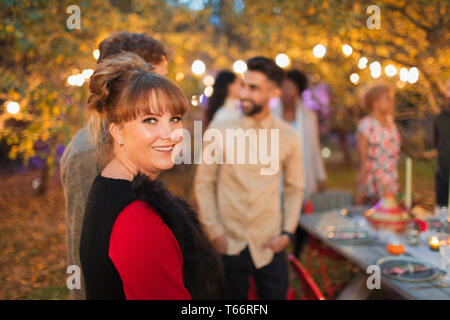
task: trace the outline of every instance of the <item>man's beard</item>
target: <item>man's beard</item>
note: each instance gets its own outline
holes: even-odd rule
[[[261,112],[263,110],[263,106],[258,104],[255,104],[253,101],[249,100],[245,100],[243,101],[248,101],[252,103],[252,108],[248,111],[247,112],[245,108],[242,108],[243,113],[247,116],[251,116]]]

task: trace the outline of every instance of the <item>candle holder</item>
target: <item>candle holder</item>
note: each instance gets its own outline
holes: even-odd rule
[[[429,240],[428,244],[429,244],[430,249],[434,251],[438,251],[440,246],[440,241],[438,237],[434,236],[432,236]]]

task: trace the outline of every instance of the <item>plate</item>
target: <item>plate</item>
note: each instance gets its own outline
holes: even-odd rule
[[[389,256],[379,259],[376,264],[380,267],[382,275],[389,278],[401,281],[412,282],[423,282],[431,280],[438,276],[440,273],[439,269],[429,264],[417,259],[408,257],[401,256],[397,257]],[[401,274],[393,274],[389,273],[396,269],[393,268],[399,268],[405,270],[422,270],[417,272],[405,272]]]
[[[340,214],[343,216],[350,217],[354,217],[363,216],[366,210],[370,209],[370,206],[360,205],[356,205],[348,207],[340,209]]]
[[[356,227],[331,227],[331,225],[328,229],[327,237],[331,240],[337,243],[342,244],[353,244],[351,245],[360,244],[367,244],[372,242],[377,238],[371,234],[367,231]]]
[[[443,222],[436,218],[429,218],[425,220],[429,229],[432,230],[439,231],[443,231],[447,230],[447,223],[445,222]]]

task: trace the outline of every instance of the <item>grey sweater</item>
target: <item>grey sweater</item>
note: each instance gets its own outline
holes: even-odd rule
[[[79,253],[80,238],[87,197],[92,184],[95,178],[102,168],[94,161],[95,149],[90,140],[87,127],[83,127],[73,138],[65,150],[60,162],[61,179],[65,198],[66,215],[66,235],[67,261],[68,265],[77,265],[81,268]],[[72,299],[85,299],[85,289],[83,276],[81,276],[81,289],[71,289],[71,295]]]

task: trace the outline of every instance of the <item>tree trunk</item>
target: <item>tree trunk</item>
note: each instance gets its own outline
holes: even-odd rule
[[[49,170],[50,170],[48,165],[47,162],[41,170],[41,182],[38,188],[37,189],[37,196],[41,196],[45,194],[47,192],[49,179]]]

